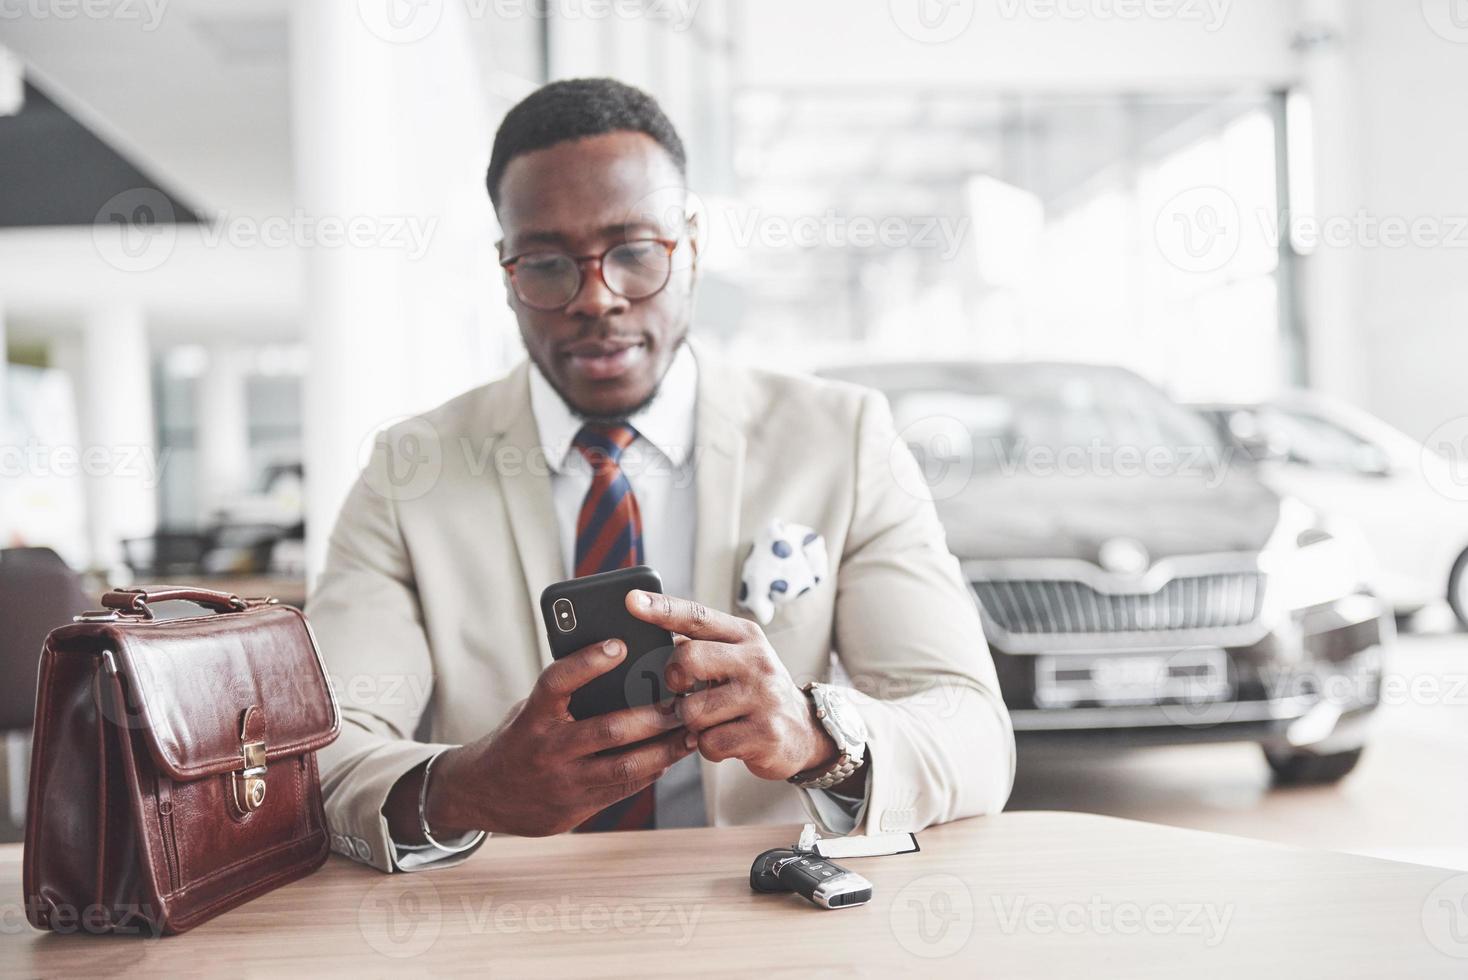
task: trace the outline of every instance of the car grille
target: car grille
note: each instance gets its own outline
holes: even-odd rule
[[[1264,576],[1256,571],[1177,577],[1153,593],[1115,594],[1098,591],[1085,583],[1067,580],[991,580],[972,583],[988,619],[1010,634],[1096,634],[1199,630],[1244,626],[1259,618],[1264,592]]]

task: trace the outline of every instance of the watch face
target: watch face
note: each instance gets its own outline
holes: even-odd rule
[[[820,689],[823,696],[820,702],[834,731],[832,736],[837,738],[843,750],[865,742],[867,738],[867,732],[864,721],[842,692],[829,686]]]

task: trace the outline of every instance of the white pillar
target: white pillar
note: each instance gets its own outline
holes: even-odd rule
[[[394,414],[399,379],[393,375],[394,353],[400,346],[402,297],[397,256],[387,250],[355,247],[349,242],[334,248],[305,248],[304,325],[309,362],[303,379],[305,482],[308,575],[319,574],[338,509],[359,470],[358,447],[371,430]],[[341,220],[393,213],[401,120],[392,114],[394,45],[371,34],[352,5],[326,0],[302,0],[291,5],[291,87],[296,203],[307,215]]]
[[[196,432],[195,457],[200,486],[197,498],[197,520],[205,525],[213,513],[231,498],[246,491],[249,478],[249,449],[246,389],[249,364],[249,352],[233,346],[217,345],[210,348],[208,366],[196,386]]]
[[[121,540],[153,534],[157,524],[157,490],[163,464],[157,455],[152,400],[153,391],[148,340],[143,312],[135,307],[111,305],[87,312],[83,325],[80,377],[76,378],[79,415],[78,464],[85,480],[91,567],[110,572],[122,559]]]
[[[1365,205],[1360,164],[1364,151],[1360,129],[1361,104],[1354,53],[1357,26],[1351,4],[1343,0],[1305,0],[1301,7],[1302,25],[1327,39],[1306,48],[1302,58],[1303,87],[1311,101],[1314,133],[1315,216],[1321,221],[1345,219],[1352,222]],[[1354,242],[1332,245],[1322,242],[1301,265],[1301,311],[1304,318],[1308,373],[1311,386],[1360,405],[1365,395],[1361,311],[1361,250]]]
[[[3,297],[0,297],[0,438],[5,438],[7,434],[8,420],[7,384],[8,380],[8,350],[6,310]]]
[[[484,103],[467,16],[461,4],[417,5],[405,21],[368,19],[384,5],[342,3],[338,0],[300,0],[291,5],[292,110],[296,205],[309,219],[364,223],[369,241],[305,247],[304,332],[309,357],[304,386],[306,557],[309,580],[320,572],[340,504],[356,478],[373,434],[408,413],[423,411],[493,376],[495,344],[484,344],[485,332],[510,330],[495,263],[493,218],[482,185],[493,122]]]

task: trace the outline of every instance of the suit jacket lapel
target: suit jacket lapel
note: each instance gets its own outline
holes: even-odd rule
[[[540,594],[548,586],[565,578],[562,566],[558,524],[554,510],[549,475],[541,455],[539,435],[530,405],[527,363],[522,362],[505,380],[499,418],[510,419],[494,444],[494,460],[500,461],[499,482],[514,540],[515,548],[535,618],[539,619],[538,606]],[[543,630],[536,628],[541,666],[549,666],[553,659]]]
[[[742,392],[738,383],[727,378],[715,358],[693,344],[699,368],[695,447],[696,457],[696,506],[697,520],[693,576],[695,599],[708,607],[727,612],[733,612],[738,576],[741,500],[746,441],[744,433]],[[699,757],[706,816],[710,825],[718,825],[721,766]]]
[[[739,519],[746,442],[742,422],[742,403],[737,386],[728,382],[714,357],[707,355],[700,345],[692,345],[699,367],[695,446],[696,458],[696,501],[697,516],[693,577],[695,599],[711,608],[727,612],[733,610],[738,572]]]

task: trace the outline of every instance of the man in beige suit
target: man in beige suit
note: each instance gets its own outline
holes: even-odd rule
[[[385,871],[444,866],[461,859],[488,835],[813,820],[829,833],[905,831],[1002,808],[1013,778],[1014,741],[973,602],[882,396],[864,389],[733,367],[687,340],[697,268],[696,223],[685,215],[684,152],[674,129],[647,95],[605,78],[556,83],[535,92],[507,115],[496,140],[487,180],[504,235],[500,255],[529,359],[504,377],[386,432],[340,513],[324,572],[307,608],[343,707],[342,738],[320,756],[334,848]],[[681,695],[673,712],[647,706],[578,721],[568,713],[569,694],[626,657],[618,641],[552,661],[537,607],[542,589],[565,578],[643,562],[659,569],[668,596],[628,593],[628,611],[678,636],[666,683]],[[776,518],[823,537],[828,570],[760,625],[741,600],[741,570],[762,531]],[[783,558],[791,548],[763,540]]]

